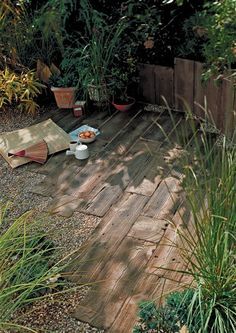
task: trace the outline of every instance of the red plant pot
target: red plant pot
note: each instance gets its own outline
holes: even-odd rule
[[[114,102],[113,100],[112,104],[115,108],[115,109],[120,111],[122,112],[126,112],[130,110],[135,103],[135,99],[131,97],[129,97],[129,101],[126,103],[121,104],[118,102]]]
[[[76,88],[72,87],[67,88],[59,87],[52,87],[51,90],[53,91],[54,95],[58,108],[73,108],[73,107],[75,103]]]

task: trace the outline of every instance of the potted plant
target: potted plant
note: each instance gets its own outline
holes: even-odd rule
[[[64,52],[63,56],[63,60],[58,68],[54,66],[57,69],[52,72],[53,73],[50,77],[48,82],[55,97],[58,108],[73,108],[75,104],[76,100],[79,83],[79,78],[77,70],[78,63],[79,59],[71,58],[70,49]],[[80,96],[82,91],[80,88]]]
[[[122,37],[128,23],[125,16],[116,22],[111,24],[109,22],[109,17],[105,14],[97,11],[93,9],[87,0],[81,0],[81,5],[80,20],[84,25],[85,29],[84,34],[78,37],[75,49],[70,52],[72,58],[77,64],[77,72],[79,77],[79,81],[81,85],[88,94],[91,100],[100,103],[107,102],[109,101],[110,87],[109,78],[111,74],[111,69],[117,55],[122,41]]]
[[[78,83],[78,79],[73,75],[69,74],[64,75],[58,75],[54,74],[50,77],[49,82],[50,86],[51,84],[51,89],[54,94],[54,95],[58,108],[73,108],[75,104],[76,98],[76,87]]]
[[[137,81],[137,67],[132,58],[129,58],[125,61],[119,62],[116,67],[112,69],[111,74],[112,72],[112,96],[113,94],[112,105],[118,110],[124,112],[129,111],[135,103],[135,98],[129,96],[128,91],[129,85]]]

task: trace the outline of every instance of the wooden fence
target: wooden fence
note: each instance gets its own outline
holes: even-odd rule
[[[139,94],[141,99],[146,102],[159,105],[166,105],[166,101],[170,107],[180,111],[186,111],[186,107],[190,108],[194,114],[203,118],[207,117],[222,131],[231,137],[236,127],[236,90],[232,79],[225,77],[217,85],[213,78],[208,81],[207,84],[202,84],[201,77],[203,70],[203,64],[199,62],[176,58],[174,68],[154,65],[140,64],[140,79]]]

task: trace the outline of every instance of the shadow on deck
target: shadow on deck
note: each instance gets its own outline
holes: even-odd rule
[[[53,201],[47,211],[69,217],[75,210],[103,218],[86,244],[86,250],[74,264],[73,269],[75,273],[71,278],[78,283],[96,283],[75,312],[75,317],[96,327],[104,328],[111,333],[126,333],[131,332],[136,319],[137,301],[153,298],[160,299],[161,295],[190,282],[182,274],[164,270],[158,267],[173,269],[185,269],[176,248],[170,246],[173,241],[178,241],[176,230],[169,221],[174,219],[176,228],[183,223],[182,215],[187,223],[191,221],[184,205],[184,196],[181,189],[182,170],[179,161],[184,151],[179,143],[188,143],[191,150],[191,139],[195,134],[182,114],[173,113],[171,117],[167,112],[154,113],[144,111],[142,106],[129,113],[114,112],[110,115],[104,112],[95,113],[80,121],[65,111],[56,114],[51,118],[68,132],[83,123],[99,128],[102,133],[95,142],[89,145],[90,157],[85,163],[63,153],[52,156],[43,167],[34,167],[34,171],[46,174],[46,179],[33,189],[37,194],[53,197]]]

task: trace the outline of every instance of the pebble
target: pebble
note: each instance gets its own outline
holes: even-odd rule
[[[75,212],[71,218],[65,218],[58,216],[51,216],[45,213],[45,209],[49,204],[52,199],[48,197],[46,198],[31,192],[35,185],[41,182],[45,176],[31,171],[30,165],[24,165],[13,170],[0,155],[0,201],[5,202],[12,202],[8,212],[5,225],[1,227],[0,232],[7,228],[11,221],[29,210],[33,210],[35,219],[39,221],[38,225],[40,229],[47,232],[49,236],[57,246],[62,249],[57,253],[59,257],[68,254],[74,250],[79,248],[89,237],[91,233],[101,220],[97,217]],[[89,289],[88,287],[79,287],[75,290],[70,290],[75,286],[69,283],[67,292],[56,296],[50,296],[50,301],[44,299],[22,309],[16,313],[14,317],[18,323],[32,328],[40,333],[44,332],[59,333],[87,333],[94,332],[101,333],[105,331],[92,327],[88,324],[80,322],[72,316],[73,311],[79,303],[85,296]],[[0,114],[0,132],[10,131],[29,126],[36,120],[41,119],[39,114],[35,118],[23,116],[17,113],[13,115]]]

